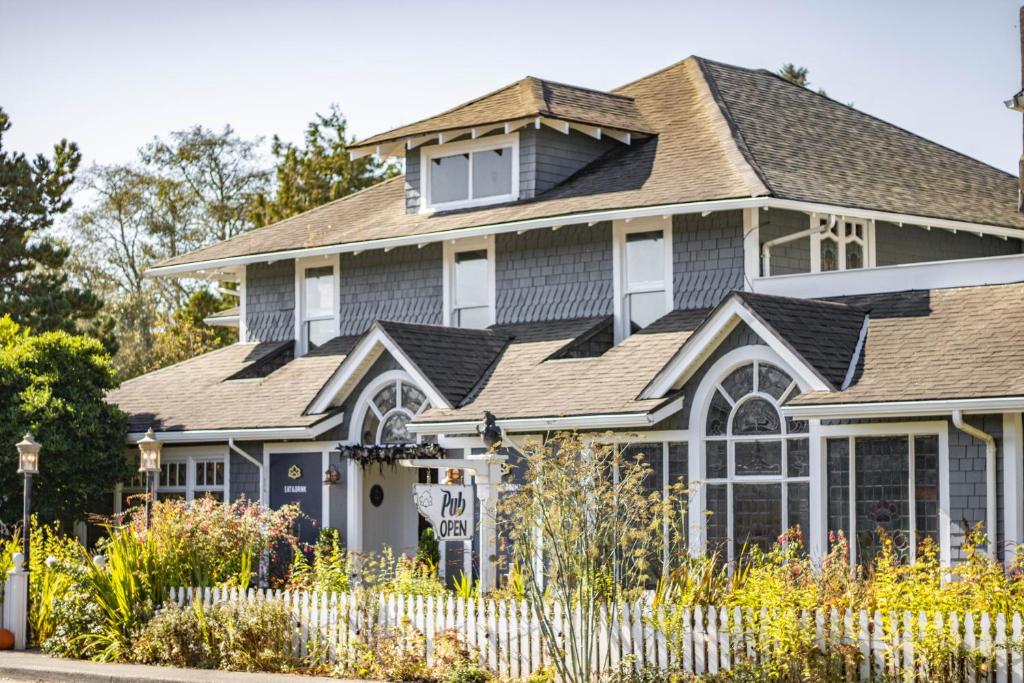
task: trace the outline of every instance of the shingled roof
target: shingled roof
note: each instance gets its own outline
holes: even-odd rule
[[[614,149],[550,190],[528,200],[487,208],[430,214],[406,213],[404,179],[399,177],[264,228],[164,261],[156,268],[208,263],[214,261],[317,247],[337,247],[537,219],[566,218],[602,211],[752,197],[774,197],[1024,229],[1024,217],[1016,211],[1017,180],[1011,175],[780,78],[769,71],[747,69],[692,57],[603,95],[587,90],[546,84],[560,95],[551,99],[553,110],[567,117],[578,108],[611,112],[613,101],[624,108],[614,116],[631,118],[625,103],[630,101],[655,136]],[[521,83],[476,101],[519,101],[526,86]],[[466,108],[449,111],[452,125],[463,125]]]
[[[844,298],[844,302],[868,311],[869,323],[862,354],[850,387],[843,391],[806,393],[793,400],[792,405],[810,405],[935,400],[1024,396],[1024,305],[1024,283],[950,289],[922,290]]]
[[[632,97],[564,84],[532,77],[526,77],[521,80],[435,116],[376,135],[354,143],[350,148],[355,150],[416,136],[539,116],[559,120],[640,133],[653,132],[642,116]]]

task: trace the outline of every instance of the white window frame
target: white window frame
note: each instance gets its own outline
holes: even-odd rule
[[[185,465],[186,481],[184,486],[162,487],[158,476],[154,500],[160,500],[161,492],[168,494],[184,494],[185,501],[191,501],[207,492],[221,492],[225,503],[230,502],[230,456],[226,448],[200,447],[177,447],[164,450],[161,456],[161,465],[181,464]],[[224,481],[223,486],[198,486],[196,482],[195,467],[197,462],[219,461],[223,463]],[[121,488],[120,494],[141,494],[145,492],[145,486],[126,485]],[[115,498],[115,512],[121,513],[121,495]],[[133,464],[137,464],[137,457]]]
[[[401,370],[393,370],[382,373],[362,391],[356,404],[356,416],[359,420],[354,420],[350,427],[350,441],[357,444],[362,443],[362,427],[368,412],[373,412],[379,421],[374,445],[380,444],[380,439],[384,426],[385,420],[393,414],[398,413],[404,414],[411,420],[431,407],[430,399],[409,374]],[[418,410],[414,414],[402,405],[401,385],[409,385],[423,393],[424,399]],[[382,413],[373,400],[379,392],[390,385],[396,385],[396,405],[391,409]],[[416,433],[414,443],[420,443],[422,438]]]
[[[519,141],[518,132],[509,134],[489,136],[475,140],[420,147],[420,213],[430,213],[434,211],[478,207],[519,200]],[[506,147],[511,148],[511,192],[507,194],[473,199],[472,194],[473,173],[472,164],[472,153],[498,149]],[[430,200],[430,163],[433,159],[469,153],[468,192],[469,199],[432,204]]]
[[[613,265],[614,299],[613,308],[615,324],[614,329],[614,340],[616,344],[630,336],[628,298],[630,294],[654,291],[664,288],[666,313],[674,309],[674,287],[672,225],[671,217],[661,216],[619,221],[613,222]],[[664,279],[660,286],[654,286],[653,282],[630,287],[627,281],[628,277],[626,262],[626,237],[630,234],[640,232],[652,232],[662,230],[664,255],[663,273]]]
[[[856,566],[856,474],[855,439],[863,437],[899,437],[908,439],[909,477],[908,508],[911,512],[909,523],[911,534],[916,534],[916,522],[914,438],[921,436],[935,436],[938,440],[938,486],[939,490],[938,511],[939,559],[942,566],[949,566],[951,559],[951,539],[948,424],[943,421],[823,425],[817,429],[823,463],[824,485],[826,489],[821,496],[823,503],[820,511],[826,529],[828,524],[827,479],[827,440],[848,439],[849,462],[849,508],[847,512],[850,536],[849,540],[850,566]],[[909,556],[912,562],[916,557],[916,539],[911,539]]]
[[[446,241],[443,248],[443,326],[453,326],[455,303],[454,299],[455,285],[455,258],[456,254],[469,251],[486,251],[488,272],[487,277],[487,303],[489,310],[489,325],[494,325],[496,321],[496,305],[495,240],[493,236],[484,236],[474,238]]]
[[[708,442],[723,442],[727,444],[727,467],[726,476],[713,478],[708,476],[703,480],[706,485],[727,485],[727,560],[730,567],[735,560],[734,535],[734,485],[739,484],[777,484],[781,486],[781,534],[790,528],[788,501],[788,484],[807,483],[809,494],[811,482],[810,472],[802,476],[789,476],[788,471],[788,440],[806,440],[808,444],[808,467],[810,456],[810,432],[806,431],[789,433],[788,420],[781,412],[780,408],[793,393],[799,389],[795,380],[782,365],[768,360],[755,359],[746,363],[742,363],[723,375],[717,377],[711,397],[719,391],[731,407],[724,435],[704,435],[702,453],[706,470],[706,446]],[[739,442],[750,442],[755,441],[781,441],[780,473],[768,475],[737,475],[735,468],[735,445]],[[773,405],[780,417],[780,431],[775,434],[753,435],[734,435],[732,431],[735,414],[742,404],[754,399],[762,399]],[[769,364],[790,375],[790,382],[779,399],[761,391],[759,385],[759,366],[763,364]],[[736,401],[721,383],[736,370],[753,363],[752,390]],[[707,419],[707,410],[704,414],[705,424]],[[803,529],[805,535],[810,531]],[[809,509],[809,516],[814,513]]]
[[[863,270],[876,267],[876,256],[875,223],[874,219],[857,218],[845,216],[836,216],[836,235],[817,232],[811,234],[810,245],[810,268],[812,273],[847,271],[846,260],[846,248],[849,243],[859,243],[862,248],[864,262],[861,268],[850,270]],[[821,243],[826,240],[835,241],[837,245],[838,268],[833,271],[821,271]],[[832,214],[824,214],[812,213],[809,217],[809,225],[812,229],[831,223]],[[845,222],[851,222],[863,226],[863,238],[845,235]]]
[[[302,258],[295,261],[295,274],[294,295],[295,307],[294,322],[295,356],[305,355],[309,349],[309,343],[305,331],[307,320],[305,316],[305,273],[308,269],[324,267],[331,267],[333,271],[333,295],[334,299],[333,310],[333,336],[340,334],[340,254]],[[310,320],[327,320],[327,316],[308,319]]]

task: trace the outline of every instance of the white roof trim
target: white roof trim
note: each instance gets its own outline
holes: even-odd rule
[[[768,197],[744,198],[668,204],[644,207],[595,211],[455,229],[430,233],[321,246],[290,249],[256,254],[198,261],[192,263],[150,268],[146,272],[147,277],[199,272],[232,266],[338,253],[347,253],[425,244],[468,237],[507,233],[575,224],[631,219],[653,216],[696,213],[763,207],[786,209],[815,213],[833,213],[839,215],[921,225],[944,229],[1024,239],[1024,230],[1015,228],[846,207]]]
[[[331,403],[341,391],[350,391],[362,376],[360,369],[367,360],[376,360],[382,350],[387,350],[425,394],[433,407],[452,410],[453,406],[384,330],[380,323],[375,323],[354,348],[342,361],[339,366],[315,396],[307,412],[313,414],[324,412],[329,409]]]
[[[659,398],[682,385],[708,359],[719,344],[742,320],[786,363],[815,391],[828,391],[833,390],[828,381],[824,378],[744,304],[740,296],[734,295],[729,297],[695,333],[685,341],[678,351],[656,375],[640,395],[641,399]]]
[[[228,316],[212,316],[203,319],[204,324],[211,326],[230,327],[238,327],[240,322],[240,315],[238,314]]]
[[[497,424],[510,432],[562,430],[621,429],[648,427],[661,421],[682,409],[684,398],[679,397],[650,412],[597,414],[559,417],[519,418],[497,419]],[[483,420],[464,420],[443,422],[410,422],[407,427],[416,434],[426,435],[476,433]]]
[[[783,414],[790,417],[808,419],[876,418],[885,417],[916,416],[946,416],[957,410],[971,414],[979,414],[1024,411],[1024,396],[1009,397],[885,402],[843,403],[823,405],[786,405],[781,408]]]
[[[216,441],[226,441],[231,438],[240,441],[284,440],[304,440],[313,439],[328,430],[342,423],[344,419],[344,411],[339,412],[309,427],[283,427],[236,429],[217,429],[170,431],[155,432],[156,438],[164,444],[191,443]],[[145,435],[141,432],[129,432],[126,441],[130,444],[134,444]]]

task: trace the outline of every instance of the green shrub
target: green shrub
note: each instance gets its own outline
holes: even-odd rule
[[[194,668],[257,672],[284,672],[298,667],[301,662],[291,652],[292,644],[293,620],[287,607],[277,601],[259,601],[252,603],[220,603],[204,608],[198,602],[184,608],[169,604],[162,609],[146,626],[139,635],[134,648],[134,661],[142,663]]]
[[[87,567],[81,562],[58,561],[49,566],[50,575],[66,577],[67,581],[62,587],[61,592],[51,600],[45,619],[45,629],[40,629],[45,635],[39,640],[42,651],[53,656],[75,658],[88,658],[94,653],[85,641],[85,635],[99,631],[103,626],[103,614],[87,585]]]
[[[341,541],[340,532],[332,528],[323,528],[320,533],[317,542],[312,549],[312,563],[305,554],[297,549],[294,554],[287,587],[292,590],[306,590],[322,592],[347,592],[349,588],[349,564],[347,555]]]

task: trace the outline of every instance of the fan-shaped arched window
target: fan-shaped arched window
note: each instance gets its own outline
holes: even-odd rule
[[[363,444],[403,444],[416,442],[416,437],[408,429],[408,423],[418,414],[428,407],[428,403],[423,393],[408,381],[401,379],[396,379],[383,384],[369,400],[363,422],[361,433]]]
[[[778,409],[785,401],[799,393],[795,383],[783,370],[766,361],[753,361],[734,369],[723,378],[715,389],[706,416],[704,446],[707,509],[712,513],[707,526],[709,550],[718,552],[731,563],[745,547],[756,545],[766,549],[789,527],[799,525],[806,532],[809,520],[809,475],[807,423],[783,418]]]

